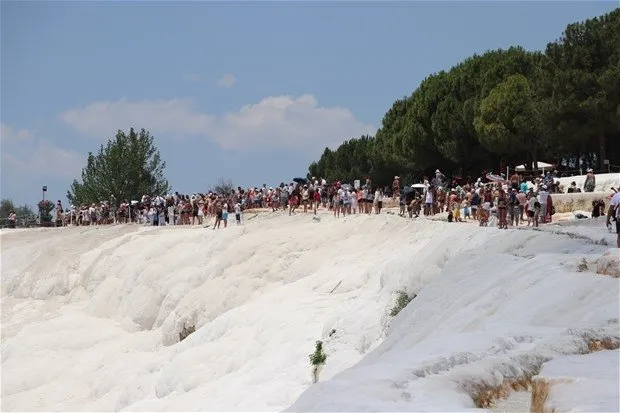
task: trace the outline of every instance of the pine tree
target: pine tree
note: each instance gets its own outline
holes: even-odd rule
[[[86,166],[82,169],[82,183],[75,180],[67,194],[67,198],[74,204],[94,203],[106,200],[113,201],[118,204],[125,199],[130,200],[145,195],[165,195],[170,189],[169,185],[163,174],[166,164],[161,158],[159,152],[154,144],[154,138],[144,129],[137,133],[132,127],[127,134],[119,129],[114,139],[110,139],[105,146],[102,144],[97,154],[89,153]]]

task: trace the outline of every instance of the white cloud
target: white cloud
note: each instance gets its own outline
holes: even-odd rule
[[[204,137],[217,143],[225,149],[242,150],[257,148],[269,149],[282,147],[320,149],[326,146],[334,147],[346,139],[376,132],[376,128],[365,124],[356,119],[348,109],[340,107],[321,107],[312,95],[302,95],[297,98],[284,95],[267,97],[257,103],[243,106],[239,111],[221,114],[211,114],[203,113],[195,109],[190,100],[184,99],[145,101],[130,101],[123,99],[113,102],[96,102],[82,108],[71,109],[60,116],[63,120],[82,134],[100,138],[112,136],[117,129],[144,128],[155,134],[179,138],[194,136]]]
[[[78,176],[85,160],[84,156],[72,150],[59,147],[49,141],[39,137],[34,132],[26,130],[14,131],[9,125],[1,124],[2,148],[2,173],[10,175],[12,179],[22,180],[26,183],[29,179],[42,178],[73,178]]]
[[[213,120],[211,116],[200,113],[192,108],[190,100],[184,99],[132,101],[122,99],[115,102],[96,102],[82,108],[69,110],[61,115],[62,120],[73,127],[79,132],[90,137],[101,139],[113,137],[118,129],[126,130],[130,127],[139,128],[143,127],[154,133],[159,133],[173,137],[182,137],[194,135],[201,135],[211,127]]]
[[[2,123],[0,126],[0,141],[4,144],[24,140],[32,137],[32,132],[25,130],[14,131],[11,127]]]
[[[200,83],[201,81],[202,80],[200,75],[196,74],[190,74],[186,76],[186,80],[189,82],[194,83]]]
[[[230,74],[224,74],[217,82],[218,86],[223,87],[231,87],[237,82],[237,78],[234,75]]]

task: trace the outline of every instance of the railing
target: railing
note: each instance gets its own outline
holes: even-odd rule
[[[39,222],[38,215],[34,214],[32,215],[27,215],[17,216],[15,223],[15,228],[33,228],[39,226]],[[9,221],[8,217],[4,218],[0,218],[0,228],[9,228]]]
[[[616,171],[617,169],[620,174],[620,165],[611,165],[610,163],[608,170],[606,171],[602,171],[598,173],[611,173]]]
[[[549,168],[539,168],[531,170],[523,170],[517,171],[513,168],[508,168],[501,172],[503,173],[508,172],[508,179],[512,174],[516,173],[527,179],[538,177],[542,174],[544,175],[548,172],[552,172],[555,168],[551,167]],[[580,169],[564,169],[558,171],[558,176],[554,179],[561,178],[569,178],[575,176],[585,175],[587,170],[585,167]],[[613,173],[617,172],[620,173],[620,165],[605,165],[603,170],[594,170],[595,175],[602,174]]]

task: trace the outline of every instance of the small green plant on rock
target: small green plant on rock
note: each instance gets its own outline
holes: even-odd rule
[[[397,293],[397,297],[395,305],[390,312],[390,316],[394,317],[412,301],[416,297],[415,293],[411,298],[404,290],[398,290]]]
[[[315,345],[315,349],[314,353],[309,355],[310,361],[312,365],[317,366],[315,365],[325,364],[326,358],[327,357],[323,350],[323,342],[321,341],[316,341]]]
[[[313,384],[318,382],[320,372],[325,363],[327,357],[323,350],[323,341],[316,341],[315,345],[315,349],[314,353],[310,354],[309,357],[312,370],[312,374]]]

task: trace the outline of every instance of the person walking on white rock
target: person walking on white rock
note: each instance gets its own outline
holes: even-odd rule
[[[606,223],[607,227],[611,230],[611,222],[613,216],[615,222],[617,238],[617,248],[620,248],[620,192],[615,192],[611,199],[610,205],[607,212]]]

